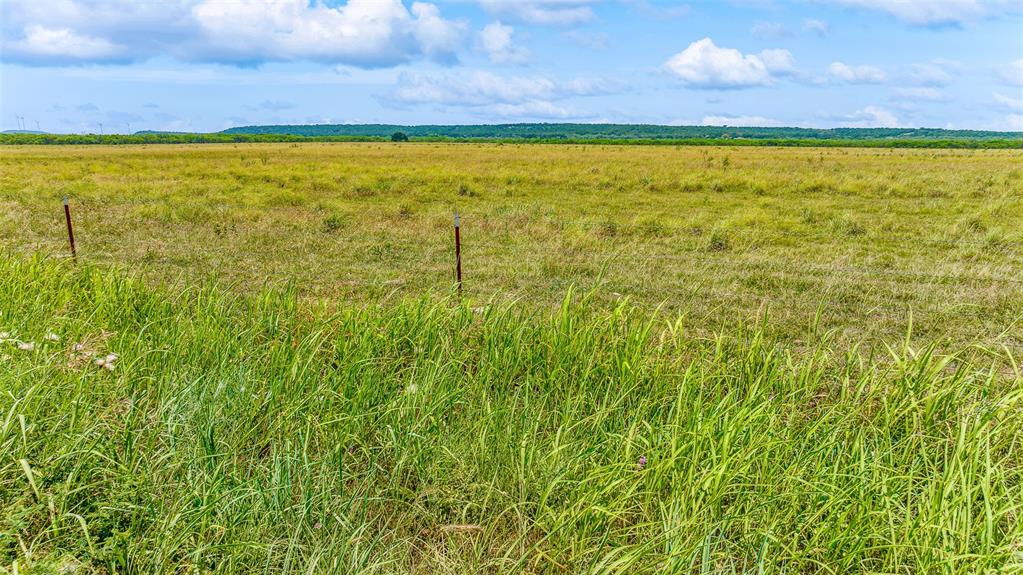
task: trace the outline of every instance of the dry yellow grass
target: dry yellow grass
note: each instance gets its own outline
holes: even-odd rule
[[[1023,330],[1015,321],[1023,314],[1023,154],[1015,151],[658,147],[615,146],[376,143],[89,147],[5,147],[0,158],[0,238],[14,253],[67,254],[60,197],[71,195],[82,259],[141,271],[156,282],[195,283],[214,274],[242,291],[291,279],[305,297],[373,302],[428,292],[446,292],[452,284],[452,212],[463,213],[465,291],[472,300],[515,298],[541,308],[559,303],[571,284],[609,305],[623,297],[640,306],[684,313],[688,328],[700,334],[766,316],[769,331],[799,340],[821,307],[821,329],[836,329],[844,342],[891,340],[905,336],[911,313],[914,338],[1022,346]]]

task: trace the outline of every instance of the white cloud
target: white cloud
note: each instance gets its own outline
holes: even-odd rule
[[[209,44],[221,58],[229,61],[298,60],[304,59],[344,63],[366,67],[392,65],[408,60],[415,53],[442,58],[452,54],[465,27],[465,23],[444,21],[432,4],[414,3],[411,15],[400,0],[350,0],[346,5],[331,7],[320,3],[310,4],[308,0],[233,0],[227,3],[216,0],[203,0],[191,10]]]
[[[744,88],[769,85],[779,76],[794,73],[795,63],[791,53],[784,49],[765,50],[758,54],[745,55],[735,49],[717,47],[710,38],[704,38],[690,44],[686,49],[670,58],[665,65],[666,69],[691,87],[713,89]]]
[[[351,0],[339,5],[322,0],[173,0],[156,2],[121,0],[3,0],[4,60],[32,64],[58,64],[147,59],[163,55],[189,61],[248,64],[269,61],[312,60],[370,68],[392,65],[423,57],[450,62],[462,47],[468,24],[443,18],[435,4],[414,1],[408,9],[401,0]]]
[[[803,30],[807,32],[811,32],[823,37],[828,35],[830,28],[828,23],[824,21],[816,19],[804,19],[803,24]]]
[[[886,109],[875,106],[868,106],[851,114],[839,117],[839,126],[853,128],[891,128],[900,127],[900,123],[897,117],[892,113]]]
[[[478,47],[487,54],[491,62],[499,64],[521,64],[526,62],[530,56],[528,50],[514,45],[513,37],[515,28],[503,24],[499,21],[487,25],[480,33],[478,39]]]
[[[780,121],[759,116],[742,116],[720,115],[709,115],[702,118],[701,124],[705,126],[749,127],[775,127],[783,125]]]
[[[546,25],[570,25],[589,21],[594,19],[595,15],[590,5],[595,2],[591,0],[478,0],[480,4],[488,13],[523,23]]]
[[[485,71],[477,70],[457,74],[429,75],[410,73],[402,73],[395,88],[391,93],[380,96],[379,100],[386,106],[404,108],[418,106],[433,106],[441,108],[462,108],[483,114],[514,117],[557,118],[576,117],[584,114],[556,103],[574,97],[601,95],[613,91],[613,87],[598,79],[579,78],[568,80],[559,80],[544,76],[514,76],[500,75]]]
[[[928,63],[913,65],[913,71],[910,76],[911,82],[918,85],[929,86],[946,86],[953,82],[953,77],[948,70],[950,68],[958,68],[957,64],[943,60],[938,60]]]
[[[565,81],[557,80],[544,76],[508,76],[477,70],[454,75],[431,75],[404,73],[399,76],[397,89],[388,97],[391,101],[409,103],[435,103],[477,106],[498,103],[515,104],[533,99],[554,100],[575,96],[588,96],[611,92],[610,87],[602,80],[581,78]]]
[[[38,25],[30,25],[25,28],[24,38],[10,43],[4,46],[4,57],[36,64],[65,61],[104,61],[123,58],[125,49],[105,39],[79,34],[67,28],[50,28]]]
[[[1023,58],[1011,62],[1001,71],[1001,78],[1008,84],[1014,86],[1023,86]]]
[[[442,58],[448,58],[456,52],[461,45],[464,34],[467,28],[467,23],[460,21],[449,21],[441,17],[439,9],[435,5],[421,2],[414,2],[411,7],[411,12],[414,17],[413,34],[418,41],[423,52],[428,56]],[[401,5],[400,0],[396,1]]]
[[[1017,0],[823,0],[838,4],[885,12],[901,20],[911,24],[928,26],[943,25],[960,25],[980,18],[1021,11]]]
[[[489,112],[501,117],[518,118],[563,119],[577,117],[581,114],[576,110],[555,104],[548,101],[535,100],[519,104],[497,104],[491,107]]]
[[[1007,96],[1000,93],[993,93],[993,98],[996,103],[1005,108],[1013,110],[1019,110],[1023,111],[1023,99]]]
[[[884,72],[879,68],[867,65],[851,66],[844,63],[835,61],[829,66],[828,71],[831,75],[844,81],[850,83],[881,83],[885,81],[886,77]]]
[[[792,74],[796,73],[795,60],[789,51],[784,49],[767,49],[762,51],[758,54],[759,58],[763,61],[769,71],[776,76]]]

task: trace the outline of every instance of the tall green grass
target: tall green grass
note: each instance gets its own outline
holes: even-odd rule
[[[213,283],[172,294],[110,271],[0,256],[0,331],[10,332],[0,354],[0,568],[8,572],[197,573],[997,573],[1023,570],[1023,377],[1008,353],[974,347],[949,356],[897,344],[883,358],[830,350],[828,335],[809,330],[800,348],[776,346],[753,327],[704,340],[687,335],[685,324],[620,308],[604,310],[571,293],[559,312],[537,314],[513,304],[475,308],[450,301],[411,300],[382,307],[309,308],[286,289],[239,297]]]

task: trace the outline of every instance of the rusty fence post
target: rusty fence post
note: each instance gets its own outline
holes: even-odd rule
[[[76,261],[77,258],[75,241],[74,237],[72,221],[69,204],[69,198],[64,195],[63,203],[66,221],[68,237],[69,241],[72,258]]]
[[[459,297],[462,295],[462,272],[461,259],[460,236],[460,218],[458,212],[455,212],[454,219],[455,256],[456,262],[456,284]]]

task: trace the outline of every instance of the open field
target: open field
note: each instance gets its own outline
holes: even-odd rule
[[[838,344],[889,342],[903,338],[911,325],[915,342],[1023,346],[1018,320],[1023,314],[1023,155],[1021,151],[725,148],[383,143],[88,147],[4,147],[0,156],[0,240],[16,253],[67,254],[60,197],[72,196],[82,260],[141,270],[157,283],[195,284],[214,274],[243,292],[256,292],[266,282],[292,281],[306,299],[371,303],[426,293],[446,293],[452,282],[452,211],[462,211],[467,296],[474,301],[517,299],[531,306],[556,307],[573,283],[606,307],[623,297],[648,310],[662,305],[668,315],[685,314],[687,329],[700,336],[762,318],[769,334],[798,341],[821,307],[821,329],[837,331]]]
[[[834,349],[826,333],[811,333],[797,353],[778,346],[757,331],[733,331],[708,341],[694,338],[678,323],[651,322],[646,314],[584,301],[547,315],[499,305],[481,311],[443,301],[407,301],[377,308],[308,306],[289,293],[262,292],[243,297],[222,288],[156,289],[112,271],[46,260],[0,257],[0,386],[0,570],[9,573],[759,573],[1019,573],[1023,567],[1023,376],[1006,353],[976,347],[950,356],[896,345],[882,362]]]
[[[9,573],[948,573],[1017,573],[1023,570],[1023,328],[1023,154],[1017,151],[349,144],[0,148],[0,486],[0,572]],[[452,212],[463,213],[465,299],[452,294]],[[69,262],[60,197],[71,196],[80,254],[78,266]]]

